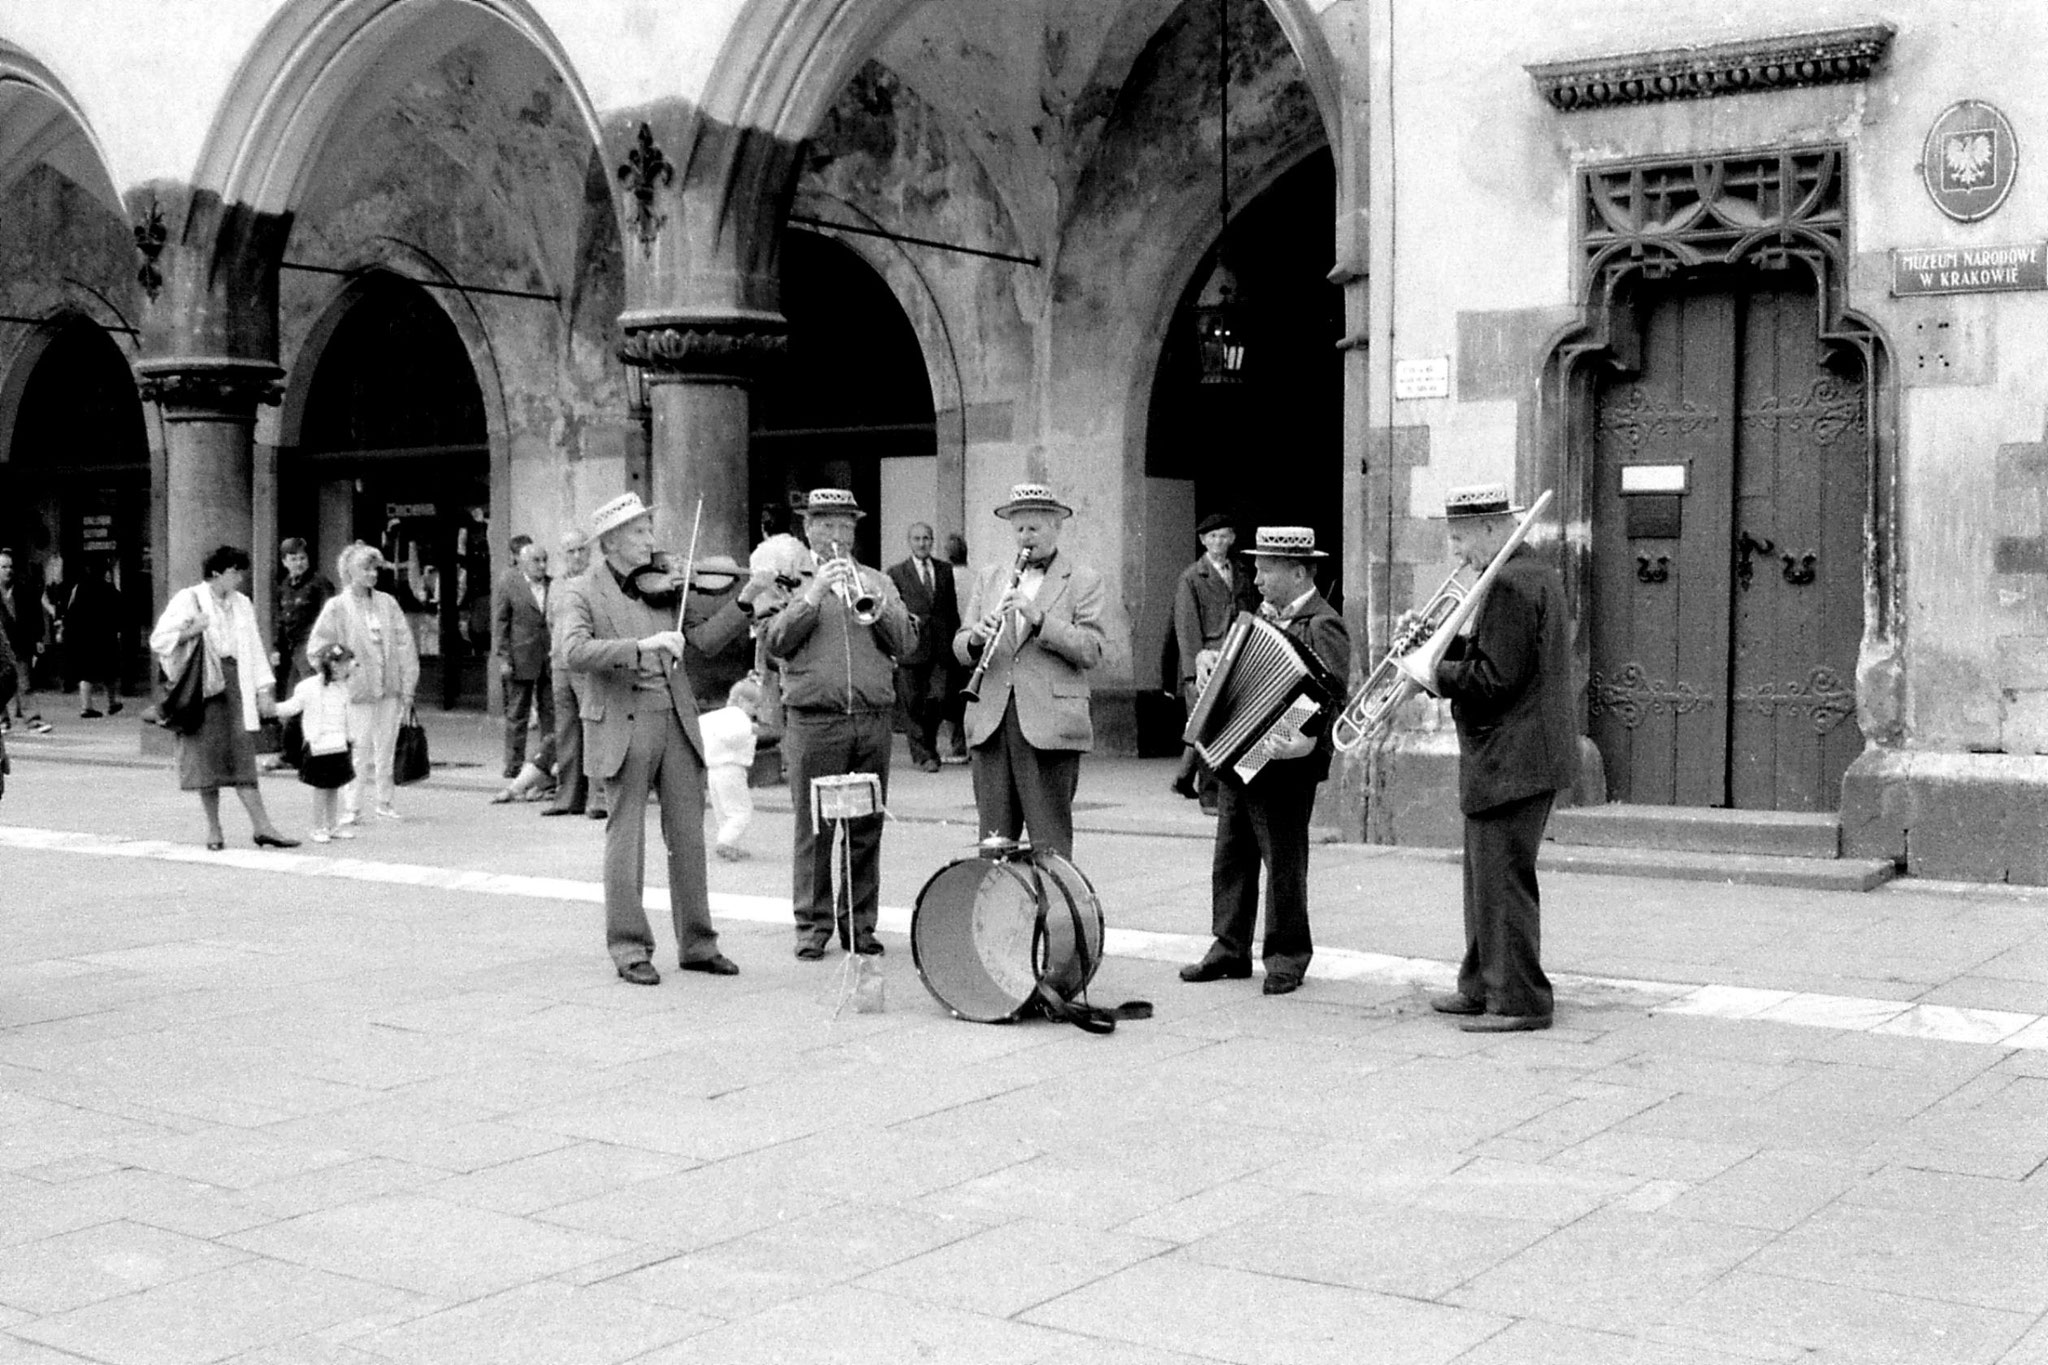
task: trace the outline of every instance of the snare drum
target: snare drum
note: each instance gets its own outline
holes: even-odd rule
[[[1104,921],[1095,890],[1075,865],[1059,855],[996,839],[934,873],[916,897],[911,930],[912,958],[927,989],[956,1017],[974,1022],[1005,1023],[1034,1012],[1041,984],[1063,1003],[1081,994],[1095,974],[1103,953]]]

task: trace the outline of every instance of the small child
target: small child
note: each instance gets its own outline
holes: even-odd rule
[[[699,716],[705,750],[709,795],[716,825],[715,846],[718,857],[733,862],[751,856],[738,843],[751,819],[753,808],[748,780],[756,748],[755,717],[763,697],[759,683],[744,678],[730,687],[727,705]]]
[[[334,643],[317,650],[310,659],[315,671],[298,683],[291,697],[276,706],[278,717],[300,716],[305,758],[299,770],[300,781],[314,789],[314,814],[310,837],[315,842],[355,838],[354,830],[336,822],[338,790],[355,779],[351,756],[350,703],[346,681],[353,669],[353,652],[344,644]]]

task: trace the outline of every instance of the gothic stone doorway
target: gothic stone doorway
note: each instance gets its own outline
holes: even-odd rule
[[[1595,396],[1590,731],[1604,758],[1610,794],[1619,801],[1793,811],[1835,810],[1842,775],[1863,744],[1855,719],[1854,669],[1863,623],[1863,523],[1867,492],[1867,388],[1855,349],[1822,345],[1814,283],[1800,270],[1726,269],[1681,278],[1641,298],[1640,371],[1605,377]]]

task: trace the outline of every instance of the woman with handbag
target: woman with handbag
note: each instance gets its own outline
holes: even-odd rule
[[[393,821],[401,818],[393,803],[396,782],[393,759],[400,723],[411,713],[420,671],[419,654],[410,626],[396,598],[375,588],[384,559],[377,547],[359,541],[343,550],[337,561],[337,575],[343,589],[325,603],[307,641],[311,655],[332,644],[345,645],[356,661],[347,683],[351,703],[350,730],[355,780],[342,789],[340,826],[357,824],[364,787],[374,788],[376,815]]]
[[[198,671],[200,704],[179,733],[180,788],[198,792],[208,825],[207,849],[218,851],[226,846],[218,812],[220,788],[232,787],[249,815],[257,847],[296,848],[298,841],[281,836],[267,814],[258,785],[253,738],[264,718],[274,714],[273,679],[250,599],[240,591],[251,562],[245,551],[224,544],[205,556],[202,583],[174,593],[150,635],[151,648],[174,687],[189,666]]]

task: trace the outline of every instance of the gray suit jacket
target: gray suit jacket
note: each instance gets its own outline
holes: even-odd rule
[[[599,562],[584,574],[556,587],[562,593],[555,665],[583,678],[580,705],[587,736],[586,770],[594,777],[608,780],[620,771],[626,760],[638,707],[660,703],[660,693],[635,689],[639,677],[637,640],[659,631],[675,629],[674,612],[655,608],[628,597],[606,563]],[[685,671],[679,666],[667,670],[667,697],[699,762],[703,762],[704,750],[696,706]],[[729,632],[747,630],[747,616],[730,602],[711,618],[686,630],[686,639],[714,653]]]
[[[1107,594],[1100,575],[1061,552],[1056,555],[1034,602],[1044,616],[1041,628],[1019,646],[1010,630],[998,642],[975,701],[964,711],[968,744],[976,747],[997,733],[1013,696],[1025,739],[1036,749],[1087,751],[1093,746],[1088,671],[1099,664],[1105,640],[1101,620]],[[998,563],[979,575],[954,644],[955,656],[971,667],[977,658],[968,648],[973,626],[1002,598],[1014,572],[1014,563]]]

